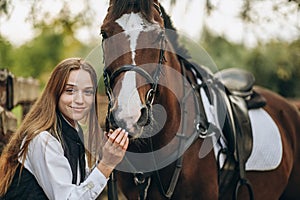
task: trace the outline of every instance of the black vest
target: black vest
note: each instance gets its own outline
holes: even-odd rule
[[[0,197],[0,200],[46,200],[48,199],[43,190],[38,183],[34,176],[24,167],[22,170],[21,176],[19,176],[21,166],[19,165],[14,176],[12,183],[9,188],[6,194],[2,197]]]
[[[77,179],[77,174],[78,162],[79,164],[81,177],[80,182],[84,181],[86,173],[85,168],[85,151],[83,139],[83,133],[80,125],[78,133],[72,126],[70,126],[60,114],[56,114],[58,115],[58,120],[59,128],[62,132],[63,142],[62,146],[64,150],[64,155],[68,160],[72,170],[72,183],[76,185]],[[17,169],[12,182],[6,194],[2,197],[0,197],[0,200],[41,200],[48,199],[43,190],[38,183],[34,176],[24,167],[20,177],[20,165]]]

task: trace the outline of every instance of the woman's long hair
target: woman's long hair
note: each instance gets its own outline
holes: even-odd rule
[[[90,74],[93,84],[95,92],[97,91],[97,77],[95,71],[91,65],[79,58],[70,58],[64,60],[57,65],[53,71],[47,84],[42,94],[34,104],[20,126],[15,134],[14,133],[9,142],[5,147],[0,158],[0,196],[3,196],[7,191],[11,183],[19,164],[23,168],[28,150],[29,144],[35,136],[36,136],[41,132],[47,130],[55,137],[60,140],[62,137],[60,131],[57,130],[57,108],[59,99],[65,88],[64,88],[67,81],[72,70],[77,70],[81,69],[86,71]],[[95,94],[95,99],[88,117],[89,125],[88,127],[89,133],[88,149],[94,148],[98,146],[100,131],[97,115],[97,99]],[[96,146],[91,143],[92,141],[95,143],[97,142]],[[21,157],[22,162],[17,161]],[[97,148],[95,152],[99,152]]]

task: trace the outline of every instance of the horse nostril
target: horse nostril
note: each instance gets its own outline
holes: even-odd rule
[[[149,112],[150,112],[148,107],[143,107],[141,110],[141,115],[138,121],[137,122],[138,125],[141,126],[146,126],[150,123],[150,119]]]

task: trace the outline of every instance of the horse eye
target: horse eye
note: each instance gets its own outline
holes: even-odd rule
[[[105,31],[101,30],[101,34],[103,39],[104,39],[108,38],[107,33]]]

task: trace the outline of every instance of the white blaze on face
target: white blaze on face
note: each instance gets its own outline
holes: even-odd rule
[[[135,13],[131,12],[133,13],[123,15],[118,19],[116,21],[122,28],[124,31],[125,35],[129,37],[130,43],[130,48],[132,55],[132,64],[135,65],[135,57],[136,53],[135,52],[138,38],[141,32],[146,32],[154,30],[159,27],[159,25],[150,23],[145,19],[142,17],[141,13]]]
[[[127,128],[129,132],[133,125],[137,122],[141,115],[140,111],[142,107],[142,104],[140,100],[138,92],[136,88],[136,83],[135,79],[136,75],[133,71],[125,73],[124,78],[122,82],[122,87],[118,96],[118,108],[119,112],[116,112],[117,116],[116,116],[118,120],[123,119],[126,123],[126,128]]]
[[[142,107],[142,103],[139,96],[136,85],[136,72],[130,71],[132,72],[126,72],[123,79],[122,84],[118,98],[118,111],[115,116],[118,120],[122,119],[126,122],[127,126],[122,128],[127,128],[129,131],[138,120],[141,114],[140,111]],[[131,65],[136,65],[135,59],[137,43],[139,36],[141,32],[146,32],[151,31],[158,28],[159,26],[158,24],[154,24],[150,23],[145,19],[144,19],[140,13],[133,13],[133,12],[129,14],[125,14],[115,21],[122,27],[123,31],[124,29],[124,34],[129,38],[130,44],[130,48],[132,61]]]

